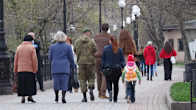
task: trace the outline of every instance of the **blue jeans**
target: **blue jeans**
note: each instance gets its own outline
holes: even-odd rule
[[[150,76],[150,80],[152,80],[153,74],[154,73],[153,70],[153,65],[147,65],[147,79],[148,81]]]
[[[135,89],[136,81],[129,81],[131,82],[126,82],[126,92],[128,93],[126,93],[130,101],[131,99],[131,102],[135,102]]]

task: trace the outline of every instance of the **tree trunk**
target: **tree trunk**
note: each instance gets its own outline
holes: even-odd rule
[[[184,28],[184,21],[183,20],[179,20],[181,35],[182,33],[182,38],[184,45],[183,44],[184,48],[185,55],[184,58],[184,63],[187,64],[187,63],[191,62],[190,50],[189,49],[187,36],[186,36]]]

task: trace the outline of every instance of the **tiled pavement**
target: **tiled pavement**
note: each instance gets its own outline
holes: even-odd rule
[[[173,81],[164,81],[163,78],[163,67],[161,66],[159,67],[158,68],[158,75],[156,78],[155,76],[153,81],[148,81],[147,82],[146,77],[143,77],[141,85],[137,84],[136,89],[136,102],[133,104],[127,104],[125,99],[124,101],[125,89],[125,88],[121,81],[120,82],[120,87],[118,103],[111,103],[106,100],[101,99],[97,98],[97,90],[95,90],[95,94],[96,98],[94,102],[82,103],[81,102],[82,94],[80,93],[71,93],[73,94],[68,93],[66,97],[67,103],[67,104],[58,103],[58,104],[54,103],[54,94],[52,89],[48,90],[44,92],[38,92],[38,94],[33,98],[38,102],[35,104],[28,103],[22,104],[20,102],[20,98],[16,96],[16,94],[12,95],[0,96],[0,110],[168,110],[167,106],[165,102],[165,97],[166,93],[169,89],[170,85],[175,82],[182,81],[183,74],[184,68],[182,67],[174,67],[173,70]]]

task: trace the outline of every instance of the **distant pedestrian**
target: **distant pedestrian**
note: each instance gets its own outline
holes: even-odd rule
[[[74,49],[77,56],[77,62],[79,66],[79,78],[78,76],[80,83],[80,87],[83,94],[83,97],[82,102],[87,102],[87,98],[86,93],[88,91],[88,87],[90,91],[90,100],[93,101],[94,101],[94,96],[93,91],[95,87],[94,88],[95,78],[95,56],[94,56],[96,51],[96,47],[95,42],[91,39],[91,35],[92,33],[90,29],[86,29],[83,31],[83,35],[78,38],[75,42]]]
[[[154,74],[153,69],[153,65],[155,64],[156,58],[156,54],[155,49],[152,44],[152,41],[148,41],[147,45],[144,50],[144,54],[145,62],[147,66],[147,80],[151,80],[152,82],[153,72]]]
[[[17,90],[18,96],[22,96],[22,98],[21,103],[25,103],[25,96],[29,96],[28,97],[27,101],[35,103],[34,99],[31,97],[34,95],[36,95],[36,87],[35,74],[37,73],[38,67],[38,63],[36,53],[36,51],[32,44],[33,39],[32,36],[28,35],[26,36],[25,36],[23,41],[17,48],[14,61],[14,71],[16,75],[17,73],[18,79],[18,86]]]
[[[74,63],[75,63],[74,67],[71,67],[70,65],[70,73],[71,71],[69,82],[69,89],[67,89],[71,92],[72,92],[72,88],[74,88],[74,91],[77,92],[78,92],[79,84],[78,80],[77,76],[78,78],[77,73],[77,67],[78,69],[77,61],[77,57],[74,51],[74,45],[73,47],[71,38],[67,37],[66,43],[70,45],[72,48],[72,50],[74,58]]]
[[[140,73],[141,74],[138,68],[135,63],[134,58],[134,57],[131,53],[128,57],[128,60],[126,65],[123,71],[122,76],[122,80],[124,84],[124,80],[126,83],[126,87],[128,99],[127,97],[127,103],[130,103],[130,100],[133,104],[135,101],[135,87],[137,79],[139,79],[139,84],[141,84],[141,77]]]
[[[141,73],[142,71],[142,76],[146,76],[146,68],[144,56],[144,48],[145,47],[141,46],[139,51],[138,52],[138,57],[140,64],[140,68],[139,66]]]
[[[113,101],[116,103],[118,99],[119,85],[119,79],[122,74],[122,69],[124,68],[125,64],[125,60],[123,54],[123,52],[121,48],[119,48],[117,40],[114,38],[112,36],[110,40],[111,44],[104,47],[104,49],[102,57],[102,70],[106,78],[107,83],[107,87],[109,94],[109,100],[111,103],[112,99],[112,95],[113,97]],[[112,89],[114,86],[114,90],[112,93]]]
[[[54,90],[55,94],[55,102],[58,102],[59,96],[58,97],[59,90],[62,90],[62,103],[66,103],[65,96],[67,89],[68,91],[68,86],[69,78],[71,73],[70,72],[70,66],[74,66],[74,61],[73,54],[71,46],[65,43],[66,39],[67,39],[67,35],[65,35],[62,31],[58,31],[55,35],[55,37],[56,43],[51,45],[49,49],[49,59],[51,63],[51,70],[53,81]]]
[[[109,45],[109,41],[112,36],[113,35],[111,35],[107,33],[109,29],[109,25],[106,23],[105,22],[102,26],[102,32],[100,34],[96,35],[94,39],[96,44],[97,51],[95,55],[96,57],[96,68],[97,80],[98,96],[98,97],[103,99],[108,98],[106,95],[106,81],[105,77],[101,71],[101,62],[102,64],[101,59],[103,53],[104,47],[104,46]]]
[[[34,48],[35,46],[36,52],[36,53],[38,61],[38,71],[36,75],[38,83],[39,83],[40,90],[43,92],[44,91],[43,82],[43,75],[41,71],[42,61],[40,53],[41,48],[40,43],[40,42],[37,38],[36,40],[35,33],[31,32],[29,32],[28,35],[31,35],[33,37],[33,41],[32,41]]]
[[[162,49],[160,53],[160,58],[163,58],[164,60],[164,79],[167,80],[172,80],[172,65],[171,58],[172,56],[176,56],[178,54],[176,52],[169,42],[170,41],[166,41],[163,48]]]

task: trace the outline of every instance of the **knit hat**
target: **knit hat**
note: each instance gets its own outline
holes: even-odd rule
[[[134,61],[134,56],[131,54],[129,54],[128,57],[128,63],[130,61]]]
[[[127,65],[132,67],[132,65],[133,67],[135,63],[134,60],[134,56],[131,54],[129,54],[128,57]]]

